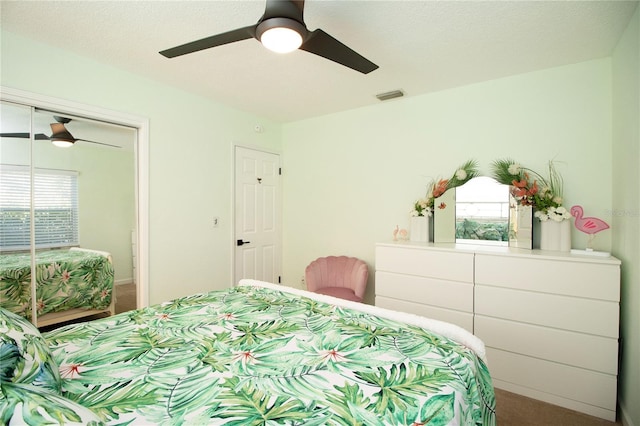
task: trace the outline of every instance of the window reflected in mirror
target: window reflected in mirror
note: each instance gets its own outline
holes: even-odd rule
[[[456,243],[464,243],[508,246],[509,238],[509,186],[500,184],[490,177],[477,177],[456,189]]]

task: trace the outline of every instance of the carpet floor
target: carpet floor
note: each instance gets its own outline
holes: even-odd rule
[[[615,423],[602,419],[533,399],[499,389],[495,389],[496,397],[496,417],[498,426],[610,426],[622,425],[622,422]]]
[[[136,284],[122,284],[116,286],[116,304],[115,308],[116,314],[129,311],[137,308],[136,293]]]

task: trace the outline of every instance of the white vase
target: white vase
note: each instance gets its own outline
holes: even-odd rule
[[[540,249],[547,250],[569,252],[571,249],[571,220],[565,220],[558,222],[551,220],[541,221],[540,232]]]
[[[425,216],[421,216],[417,217],[410,217],[410,241],[417,242],[427,242],[429,237],[429,218]]]

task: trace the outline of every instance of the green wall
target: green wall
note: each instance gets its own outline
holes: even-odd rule
[[[281,125],[260,117],[230,108],[206,99],[51,46],[2,31],[1,36],[1,67],[0,82],[3,86],[146,117],[150,121],[149,162],[149,297],[151,304],[198,292],[232,286],[232,228],[233,146],[239,144],[279,151],[281,142]],[[214,229],[212,225],[214,216],[220,217],[220,226]],[[255,133],[255,124],[261,124],[265,132]]]
[[[374,266],[374,246],[376,242],[390,240],[395,226],[407,229],[412,202],[425,194],[430,178],[450,176],[460,164],[469,159],[477,159],[484,174],[489,174],[491,162],[498,158],[511,157],[531,168],[544,172],[549,160],[554,160],[564,179],[565,205],[582,204],[587,214],[606,218],[612,207],[611,106],[611,62],[608,58],[515,76],[426,95],[410,97],[373,106],[288,124],[283,128],[284,176],[284,282],[298,286],[306,264],[322,254],[354,254]],[[611,231],[604,231],[596,237],[594,247],[599,250],[611,251]],[[573,248],[585,248],[587,236],[573,229]],[[371,285],[366,294],[371,303],[374,289]]]
[[[613,54],[613,219],[613,253],[622,260],[621,313],[622,360],[621,367],[623,372],[619,385],[619,400],[622,411],[624,424],[640,426],[640,250],[640,161],[640,9],[636,9],[635,15]]]

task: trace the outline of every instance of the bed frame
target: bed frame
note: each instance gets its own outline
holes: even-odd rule
[[[76,308],[58,312],[48,313],[41,316],[34,315],[34,320],[33,322],[36,327],[43,327],[60,323],[86,317],[99,314],[108,313],[110,316],[115,314],[115,291],[113,292],[111,305],[106,309],[101,310]]]

